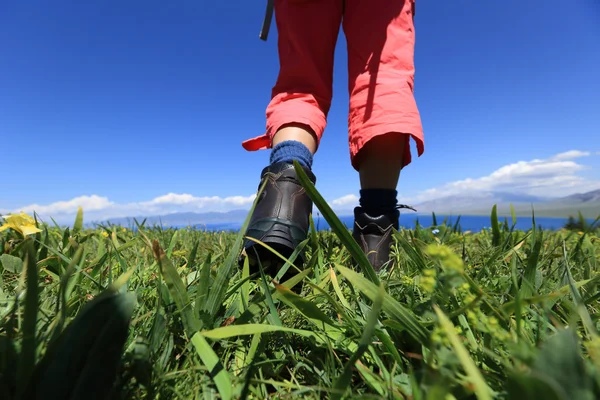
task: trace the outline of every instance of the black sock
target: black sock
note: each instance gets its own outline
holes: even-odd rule
[[[381,215],[393,211],[397,205],[397,190],[391,189],[364,189],[360,191],[360,206],[364,209],[367,214],[374,216]]]

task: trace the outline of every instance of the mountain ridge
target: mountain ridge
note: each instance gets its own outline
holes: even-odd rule
[[[532,216],[532,206],[536,216],[567,218],[571,216],[577,217],[580,211],[585,218],[597,218],[600,214],[600,189],[587,192],[578,193],[558,198],[549,199],[537,196],[514,194],[503,192],[494,193],[490,192],[464,196],[456,195],[420,203],[414,206],[418,214],[429,214],[433,212],[440,215],[489,215],[494,204],[497,204],[498,215],[507,216],[511,214],[510,205],[512,204],[518,216]],[[243,209],[237,209],[225,212],[207,212],[201,213],[189,212],[173,213],[162,215],[110,218],[104,221],[93,222],[90,224],[108,223],[125,226],[134,226],[134,217],[140,223],[145,219],[148,226],[159,224],[172,226],[222,225],[240,223],[244,221],[250,211]],[[337,211],[338,216],[346,216],[351,215],[352,209]]]

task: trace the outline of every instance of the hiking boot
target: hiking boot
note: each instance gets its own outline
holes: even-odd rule
[[[375,271],[379,271],[390,259],[390,247],[393,241],[393,231],[399,229],[399,213],[398,209],[379,215],[370,215],[361,207],[354,208],[354,217],[353,236],[369,260]]]
[[[258,191],[267,180],[266,185],[258,200],[245,235],[265,243],[283,256],[289,258],[299,244],[307,238],[309,226],[309,216],[312,210],[313,204],[297,177],[293,163],[281,162],[270,165],[262,170]],[[258,271],[257,255],[264,270],[276,269],[272,275],[274,277],[278,270],[286,262],[260,244],[246,238],[244,245],[244,249],[249,261],[251,270]],[[314,185],[317,179],[309,168],[303,168]],[[299,254],[294,263],[299,269],[304,262],[303,254]],[[293,276],[298,272],[291,266],[288,272]],[[240,258],[240,264],[243,264],[243,258]]]

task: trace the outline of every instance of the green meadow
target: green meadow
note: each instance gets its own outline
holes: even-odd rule
[[[307,255],[303,270],[293,267],[296,252],[278,273],[237,266],[243,237],[237,233],[165,229],[138,221],[135,230],[113,225],[84,229],[84,209],[68,227],[38,221],[4,222],[7,228],[0,233],[0,399],[263,399],[267,398],[468,399],[600,399],[600,339],[599,335],[600,233],[591,225],[582,230],[513,230],[516,215],[499,222],[495,207],[490,214],[492,229],[477,232],[462,232],[459,226],[442,224],[397,232],[393,249],[393,266],[376,274],[347,231],[304,175],[303,184],[333,231],[312,231],[300,249]]]

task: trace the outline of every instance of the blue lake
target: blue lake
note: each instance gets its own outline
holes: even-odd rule
[[[491,227],[491,221],[489,216],[460,216],[459,225],[463,231],[470,231],[477,232]],[[430,215],[403,214],[400,219],[400,225],[405,228],[410,229],[415,228],[417,220],[420,226],[425,227],[433,226],[433,217]],[[564,218],[536,217],[535,222],[537,227],[540,227],[545,230],[556,230],[562,228],[568,220]],[[227,231],[238,231],[241,227],[242,223],[220,223],[218,224],[209,224],[196,226],[196,228],[205,230],[216,231],[226,230]],[[532,217],[518,217],[515,229],[522,230],[528,230],[532,228]],[[316,230],[326,230],[331,229],[323,217],[318,217],[314,216],[314,222]],[[453,225],[457,220],[459,216],[452,216],[436,215],[438,225],[442,223],[446,217],[448,225]],[[353,216],[340,216],[341,222],[351,229],[353,222]],[[501,224],[505,221],[503,216],[499,220]],[[508,219],[509,226],[512,225],[510,216]],[[594,220],[588,220],[590,224]]]

